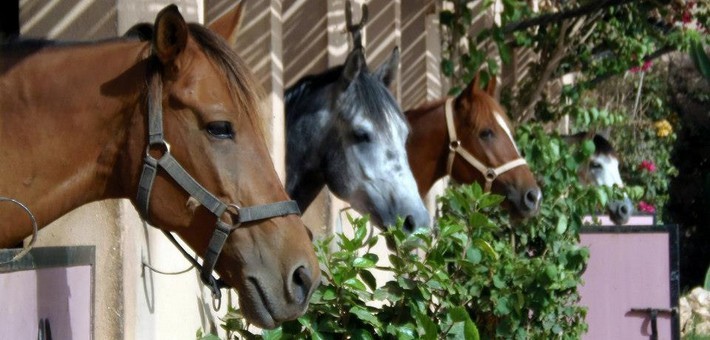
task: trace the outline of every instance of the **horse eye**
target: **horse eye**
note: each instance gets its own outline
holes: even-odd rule
[[[603,166],[599,163],[594,161],[591,161],[589,165],[590,169],[595,170],[601,169],[602,167]]]
[[[371,135],[369,132],[363,129],[357,129],[353,131],[353,138],[356,143],[368,143],[372,141]]]
[[[230,139],[234,138],[234,131],[230,122],[226,121],[214,121],[216,122],[211,122],[207,124],[206,129],[208,133],[217,138],[222,139]]]
[[[479,135],[480,138],[486,140],[492,138],[494,134],[493,135],[493,131],[490,129],[485,129],[481,131]]]

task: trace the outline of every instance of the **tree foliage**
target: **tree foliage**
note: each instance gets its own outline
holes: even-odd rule
[[[485,69],[485,78],[501,73],[503,68],[528,64],[526,76],[505,85],[502,95],[511,116],[518,122],[536,121],[556,121],[576,106],[583,93],[593,89],[604,79],[621,74],[634,67],[639,67],[671,51],[678,50],[686,51],[694,44],[707,44],[707,34],[701,34],[708,26],[709,0],[691,1],[640,1],[618,0],[583,1],[543,1],[535,11],[526,0],[503,0],[498,22],[489,19],[490,27],[477,31],[469,30],[490,12],[493,1],[447,0],[442,2],[440,20],[443,30],[443,49],[442,72],[452,80],[452,92],[457,92],[463,84],[467,84],[480,69]],[[575,82],[561,91],[552,85],[559,82],[564,75],[575,76]],[[530,58],[529,52],[533,52],[535,58]]]

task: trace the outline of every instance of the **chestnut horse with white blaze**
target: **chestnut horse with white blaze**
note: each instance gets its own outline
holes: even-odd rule
[[[238,289],[242,311],[249,322],[260,327],[273,328],[304,313],[311,295],[320,280],[320,270],[308,232],[298,215],[297,205],[289,199],[274,169],[260,126],[257,86],[243,63],[218,36],[200,25],[186,23],[175,6],[168,6],[157,15],[153,40],[120,39],[91,43],[60,43],[48,41],[20,41],[0,46],[0,196],[12,197],[26,204],[42,227],[85,203],[112,198],[129,198],[144,218],[159,228],[177,233],[197,254],[205,254],[201,278],[218,294],[223,284]],[[0,248],[16,244],[32,233],[32,226],[23,211],[4,203],[0,208]],[[221,276],[219,281],[212,276],[213,269]],[[199,205],[185,203],[196,200]]]
[[[431,102],[405,113],[411,127],[411,134],[407,146],[409,161],[421,195],[426,195],[436,181],[447,175],[460,184],[477,182],[487,191],[491,191],[506,198],[504,205],[517,217],[529,217],[538,213],[542,196],[540,189],[526,162],[520,153],[513,138],[512,129],[504,110],[494,98],[495,78],[491,79],[485,92],[478,87],[479,75],[456,97],[450,97]]]

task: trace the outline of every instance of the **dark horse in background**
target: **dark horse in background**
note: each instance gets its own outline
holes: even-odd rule
[[[581,132],[574,135],[562,136],[566,142],[571,144],[580,143],[586,140],[591,140],[594,144],[595,148],[595,152],[585,164],[578,171],[580,180],[586,184],[611,187],[616,186],[623,188],[624,184],[621,178],[619,168],[619,159],[612,144],[601,134],[589,132]],[[627,223],[635,210],[631,201],[627,196],[623,200],[612,201],[607,204],[606,209],[611,220],[617,225],[622,225]]]
[[[491,191],[506,198],[504,204],[514,216],[523,217],[534,216],[539,211],[542,195],[534,176],[519,152],[514,140],[510,123],[503,109],[493,96],[496,83],[494,78],[489,81],[486,92],[479,88],[479,75],[456,97],[443,98],[406,112],[412,132],[407,148],[412,169],[422,196],[426,195],[437,180],[447,175],[460,184],[477,182],[487,191]]]
[[[388,87],[394,78],[399,61],[399,50],[395,49],[389,59],[373,73],[369,71],[359,36],[362,24],[366,19],[366,10],[363,10],[363,21],[349,30],[353,32],[354,48],[348,55],[344,65],[332,68],[322,73],[304,77],[287,89],[285,95],[287,139],[286,165],[287,169],[286,189],[302,210],[307,208],[325,185],[338,197],[350,203],[355,210],[363,214],[369,214],[373,223],[380,227],[394,225],[398,216],[403,217],[405,230],[409,231],[430,226],[430,217],[418,193],[417,187],[409,165],[405,145],[410,132],[408,125]],[[345,12],[349,22],[350,11],[348,6]]]
[[[257,86],[243,63],[221,38],[200,25],[186,23],[174,5],[159,12],[154,26],[155,34],[150,42],[122,39],[94,43],[16,42],[0,46],[0,194],[26,203],[42,227],[84,203],[111,198],[128,198],[145,218],[161,229],[177,232],[194,251],[213,259],[212,265],[227,285],[237,289],[242,311],[249,322],[261,327],[271,328],[303,314],[313,291],[320,279],[320,270],[308,232],[280,183],[261,133]],[[0,248],[16,244],[33,232],[30,222],[21,210],[2,204],[0,211]],[[191,199],[198,200],[199,206],[185,204]],[[211,243],[221,243],[215,254]]]

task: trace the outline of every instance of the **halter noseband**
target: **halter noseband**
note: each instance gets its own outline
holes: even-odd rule
[[[151,190],[159,167],[164,169],[171,178],[191,196],[196,199],[217,218],[216,226],[203,259],[202,265],[179,245],[171,232],[163,231],[170,240],[191,263],[200,270],[200,277],[203,283],[209,287],[215,300],[221,299],[220,288],[228,286],[220,279],[216,279],[213,275],[213,271],[219,256],[229,235],[243,223],[261,220],[293,214],[301,215],[296,201],[285,201],[249,207],[240,207],[235,204],[226,204],[199,184],[179,163],[170,152],[170,146],[163,136],[162,111],[162,82],[158,72],[154,71],[149,83],[148,114],[148,143],[137,195],[138,210],[143,218],[149,222],[149,205]],[[223,222],[222,218],[225,213],[231,214],[234,225]],[[155,159],[149,152],[159,148],[163,154]]]
[[[447,163],[447,175],[451,176],[454,159],[457,153],[472,166],[478,170],[484,175],[486,182],[484,190],[487,192],[491,191],[492,182],[500,175],[516,167],[528,164],[521,156],[496,168],[487,167],[472,154],[461,146],[461,142],[457,137],[456,131],[453,118],[453,105],[454,97],[446,99],[445,108],[445,113],[449,139],[449,153]]]

